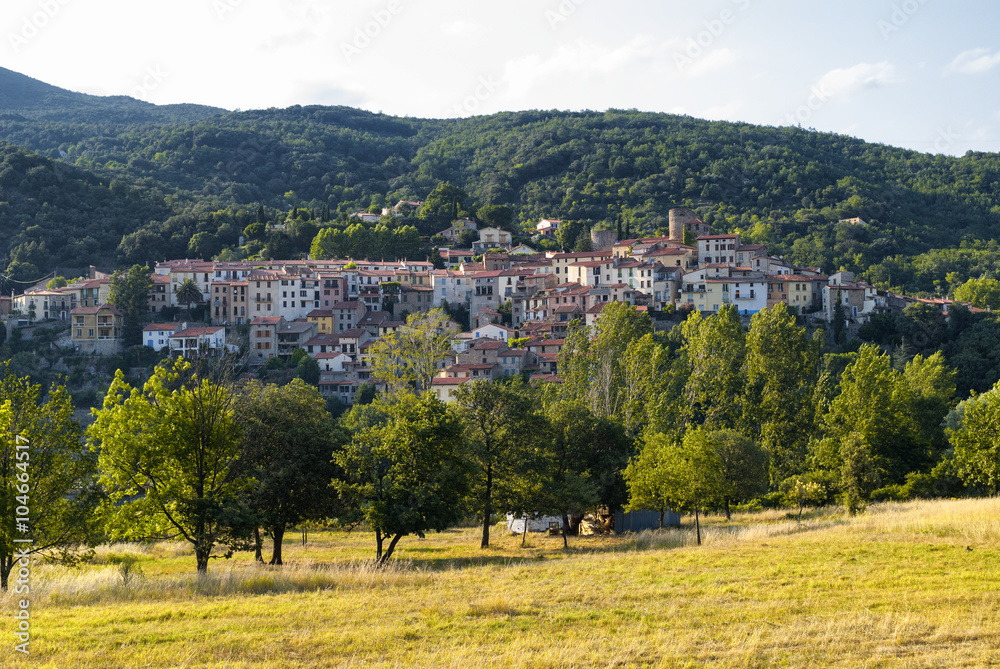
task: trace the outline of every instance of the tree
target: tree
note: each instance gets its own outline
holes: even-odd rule
[[[488,547],[493,513],[497,508],[504,511],[523,508],[524,490],[528,488],[530,479],[537,476],[538,440],[545,432],[544,418],[535,413],[534,402],[522,380],[518,379],[510,383],[478,380],[460,385],[455,391],[454,396],[459,408],[458,414],[465,425],[471,461],[475,466],[472,492],[473,506],[482,516],[482,548]]]
[[[466,229],[460,232],[457,239],[457,244],[459,248],[468,249],[472,247],[473,243],[479,240],[479,235],[476,230]]]
[[[834,343],[841,346],[846,343],[846,314],[843,305],[842,290],[838,287],[836,294],[836,302],[834,306],[833,315],[832,331]]]
[[[241,502],[251,482],[244,477],[246,446],[240,435],[246,418],[237,411],[245,405],[225,379],[199,378],[183,358],[159,365],[141,390],[128,385],[119,369],[100,410],[95,410],[95,420],[87,432],[100,449],[101,480],[109,493],[112,535],[150,537],[169,535],[181,537],[193,546],[198,573],[205,574],[213,548],[219,543],[228,546],[229,552],[246,546],[249,527],[247,510]]]
[[[508,230],[514,218],[514,212],[508,205],[495,205],[491,204],[480,207],[476,213],[477,218],[488,226],[490,226]]]
[[[625,473],[630,495],[628,509],[639,510],[651,507],[661,511],[661,527],[663,513],[668,507],[678,511],[692,511],[695,515],[697,543],[701,546],[700,512],[708,502],[718,498],[721,485],[721,463],[704,430],[697,428],[689,431],[680,442],[668,435],[661,433],[646,435],[641,453],[629,465]]]
[[[826,491],[822,484],[802,476],[792,476],[781,482],[779,489],[784,494],[786,502],[790,502],[798,507],[797,521],[801,521],[802,512],[806,504],[818,504],[826,498]]]
[[[570,251],[575,247],[577,240],[585,230],[585,226],[583,222],[579,221],[567,221],[562,223],[555,232],[555,236],[556,240],[564,250]]]
[[[673,483],[672,454],[671,444],[663,433],[652,433],[644,439],[638,454],[629,462],[623,474],[628,493],[627,511],[637,511],[654,510],[659,512],[659,527],[664,529],[664,518],[666,511],[676,507],[677,501],[674,495],[675,487]]]
[[[320,368],[317,360],[307,355],[300,360],[296,366],[294,374],[295,378],[300,379],[306,383],[314,387],[318,385],[320,380]]]
[[[327,227],[319,230],[313,240],[310,247],[310,256],[315,259],[326,259],[343,257],[350,254],[346,247],[346,241],[344,233],[340,229],[333,227]]]
[[[95,487],[96,455],[82,441],[80,428],[74,417],[69,395],[64,387],[53,385],[43,401],[40,385],[31,384],[29,380],[11,374],[5,362],[0,368],[0,589],[7,591],[12,570],[18,560],[17,555],[34,554],[61,555],[68,558],[73,550],[87,543],[90,538],[93,521],[92,509],[97,503],[97,492]],[[16,541],[31,538],[31,544]],[[73,497],[66,494],[71,490],[77,491]]]
[[[736,308],[731,305],[723,307],[716,315],[703,319],[696,312],[681,325],[684,342],[681,352],[689,370],[684,395],[692,422],[698,425],[703,424],[715,429],[727,428],[732,429],[738,428],[743,409],[745,337]]]
[[[436,186],[428,195],[420,211],[420,218],[433,218],[439,223],[456,220],[468,197],[466,192],[447,181]]]
[[[795,318],[782,302],[769,309],[761,311],[753,316],[746,338],[745,382],[743,430],[760,441],[761,445],[771,454],[771,482],[775,484],[800,471],[805,461],[806,447],[813,422],[813,393],[817,380],[821,340],[809,338],[804,328],[796,325]]]
[[[878,487],[880,478],[872,457],[871,449],[860,434],[853,432],[844,437],[840,445],[841,461],[842,461],[840,482],[844,504],[850,514],[854,515],[863,509],[864,505],[872,491]]]
[[[61,276],[57,276],[50,280],[46,284],[46,289],[52,290],[65,287],[68,283],[65,277]]]
[[[436,308],[426,312],[412,314],[407,317],[405,326],[376,341],[370,349],[372,376],[385,383],[388,391],[396,395],[407,392],[422,392],[431,387],[431,382],[451,349],[454,327],[442,309]]]
[[[462,424],[441,402],[429,394],[419,397],[407,395],[391,406],[382,407],[388,421],[362,428],[343,449],[334,455],[341,472],[340,478],[334,480],[333,485],[376,534],[376,564],[383,565],[391,556],[399,540],[410,533],[422,537],[429,531],[442,531],[462,518],[462,501],[468,490],[467,460],[465,456]]]
[[[687,432],[675,455],[673,464],[675,489],[673,494],[678,502],[678,509],[692,509],[695,515],[697,545],[701,545],[699,512],[707,503],[719,498],[723,487],[722,474],[722,465],[718,454],[714,448],[708,431],[701,428],[696,428]]]
[[[222,244],[216,235],[208,232],[197,232],[190,239],[187,251],[189,257],[208,260],[217,255],[222,249]]]
[[[334,445],[346,443],[349,437],[326,410],[324,400],[317,390],[300,379],[296,379],[284,386],[257,386],[250,392],[243,392],[244,401],[252,405],[251,422],[245,433],[248,467],[247,473],[255,482],[249,492],[249,503],[256,516],[256,521],[267,530],[273,540],[272,565],[282,565],[282,543],[286,528],[306,520],[318,520],[336,515],[336,496],[329,484],[339,473],[331,458]]]
[[[947,438],[941,424],[953,407],[956,390],[956,371],[948,366],[940,350],[926,358],[918,354],[905,366],[902,377],[910,392],[911,402],[911,413],[922,457],[914,462],[917,469],[924,469],[930,464],[938,459],[948,446]]]
[[[975,307],[994,310],[1000,309],[1000,281],[993,278],[981,277],[971,279],[962,284],[955,289],[953,296],[956,301],[968,303]]]
[[[876,468],[882,470],[894,482],[900,482],[906,473],[916,469],[915,465],[923,456],[915,439],[911,410],[912,398],[908,384],[892,369],[889,357],[878,348],[865,343],[859,350],[855,361],[846,367],[841,379],[841,391],[832,401],[824,420],[825,434],[839,446],[849,434],[856,433],[870,447]],[[839,454],[835,460],[823,463],[828,470],[839,470],[843,464]]]
[[[579,324],[571,325],[558,361],[560,374],[566,380],[565,391],[568,397],[583,398],[596,416],[624,418],[628,395],[625,389],[625,371],[622,365],[622,359],[630,343],[652,332],[652,323],[648,315],[623,302],[612,302],[604,306],[598,319],[591,328]]]
[[[731,519],[731,503],[748,500],[767,491],[769,452],[745,435],[733,430],[718,430],[705,433],[707,446],[714,451],[718,462],[718,495],[724,506],[727,519]]]
[[[119,310],[123,316],[123,324],[122,339],[128,345],[137,345],[142,343],[142,330],[144,318],[149,310],[149,295],[153,285],[151,268],[138,264],[132,266],[129,270],[117,273],[110,279],[109,303]]]
[[[191,305],[202,301],[203,295],[201,290],[196,282],[191,278],[187,278],[175,288],[175,299],[179,302],[183,303],[187,305],[187,311],[190,317]]]
[[[628,464],[632,453],[632,442],[623,426],[616,419],[596,417],[581,401],[558,401],[546,405],[545,412],[549,425],[549,436],[544,440],[549,454],[549,476],[543,487],[549,500],[546,509],[562,515],[564,546],[570,514],[599,504],[613,509],[624,505],[627,499],[622,473]]]
[[[993,495],[1000,493],[1000,382],[996,383],[991,391],[967,400],[960,405],[961,419],[958,427],[949,427],[947,431],[950,441],[955,446],[955,456],[960,477],[968,485],[982,485]]]

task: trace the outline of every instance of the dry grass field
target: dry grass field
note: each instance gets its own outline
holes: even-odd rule
[[[373,537],[363,533],[311,533],[306,546],[289,534],[284,568],[257,567],[249,554],[212,562],[207,578],[195,577],[193,556],[180,544],[102,546],[92,564],[75,569],[35,565],[30,659],[11,652],[13,595],[2,597],[0,666],[75,667],[456,667],[1000,667],[1000,499],[878,504],[854,519],[835,509],[815,511],[798,524],[783,511],[709,519],[699,548],[689,528],[620,537],[574,537],[566,551],[557,537],[529,536],[528,547],[498,531],[493,548],[481,551],[475,529],[401,540],[390,568],[372,569]],[[144,573],[125,583],[118,563],[131,554]]]

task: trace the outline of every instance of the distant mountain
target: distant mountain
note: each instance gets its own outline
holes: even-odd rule
[[[126,96],[114,96],[106,97],[83,94],[56,87],[8,69],[0,68],[0,115],[12,115],[31,119],[70,122],[94,122],[132,124],[149,124],[180,123],[199,120],[226,113],[224,109],[192,104],[156,105]]]

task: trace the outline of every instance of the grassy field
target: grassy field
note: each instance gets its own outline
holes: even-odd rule
[[[27,662],[11,651],[13,595],[2,597],[0,666],[79,667],[511,667],[984,667],[1000,665],[1000,499],[889,504],[872,507],[862,516],[847,519],[838,509],[818,510],[798,524],[781,511],[709,520],[700,548],[689,529],[616,537],[575,537],[565,552],[560,539],[529,535],[529,547],[498,531],[493,548],[481,551],[475,529],[401,540],[391,568],[372,570],[373,537],[367,534],[311,533],[306,547],[289,534],[285,568],[258,567],[249,555],[211,562],[208,578],[195,577],[193,556],[180,544],[103,546],[92,564],[74,570],[39,565],[33,576],[32,654]],[[131,554],[146,574],[125,585],[117,561]]]

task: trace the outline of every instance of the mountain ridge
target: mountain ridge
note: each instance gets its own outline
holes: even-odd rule
[[[104,114],[108,116],[104,120],[126,124],[135,123],[176,123],[202,119],[230,112],[224,109],[190,103],[163,105],[157,105],[127,96],[97,96],[63,89],[0,66],[0,112],[13,113],[28,118],[70,122],[83,120],[94,114]]]

